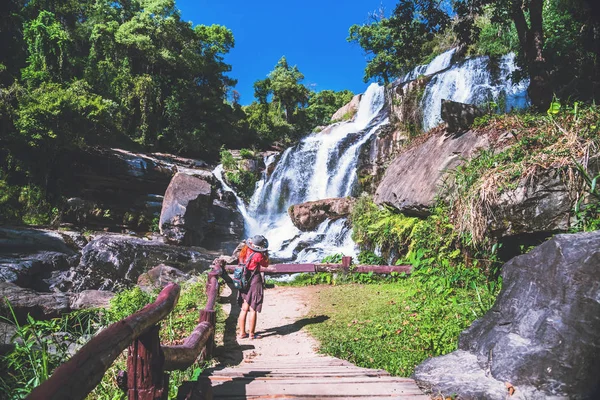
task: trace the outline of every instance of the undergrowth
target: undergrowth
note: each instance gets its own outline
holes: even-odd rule
[[[158,292],[146,293],[136,287],[119,293],[111,300],[109,309],[86,310],[67,314],[62,317],[45,321],[37,321],[29,317],[26,324],[18,324],[15,317],[4,320],[16,324],[15,349],[0,358],[0,392],[5,399],[22,399],[35,387],[47,379],[55,368],[70,358],[73,353],[103,328],[130,315],[155,300]],[[183,283],[181,293],[175,309],[162,323],[160,331],[161,343],[167,345],[181,344],[197,325],[200,312],[207,300],[205,289],[205,276],[200,276],[196,282]],[[126,369],[126,351],[117,359],[105,374],[102,381],[88,397],[90,399],[124,399],[128,396],[117,387],[118,371]],[[193,380],[205,368],[205,363],[197,362],[185,371],[174,371],[170,373],[169,399],[176,398],[177,389],[184,381]],[[217,308],[217,333],[222,333],[224,328],[222,310]]]
[[[496,147],[482,150],[471,159],[455,169],[453,182],[446,188],[450,199],[452,220],[460,234],[468,235],[477,246],[488,236],[489,222],[495,219],[495,211],[504,193],[535,182],[544,171],[557,170],[569,191],[574,203],[593,204],[584,208],[587,212],[579,215],[581,223],[580,230],[588,230],[596,226],[593,221],[598,219],[597,197],[590,185],[597,171],[590,167],[589,162],[598,163],[597,155],[600,143],[600,108],[595,106],[583,107],[577,103],[565,108],[555,100],[545,116],[527,113],[499,115],[491,114],[478,118],[474,124],[475,129],[488,130],[491,125],[499,134],[504,133],[503,137],[496,137]]]

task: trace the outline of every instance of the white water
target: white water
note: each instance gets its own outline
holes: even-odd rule
[[[468,59],[461,63],[454,65],[449,69],[434,76],[427,85],[422,101],[424,119],[423,124],[424,130],[428,130],[441,123],[441,100],[445,99],[465,103],[485,106],[491,102],[504,103],[501,112],[508,112],[515,108],[524,108],[528,105],[527,94],[528,81],[513,83],[510,75],[515,71],[514,54],[510,54],[500,58],[497,74],[491,72],[491,62],[489,57],[476,57]]]
[[[238,206],[246,222],[246,236],[262,234],[267,237],[272,256],[285,259],[294,259],[299,262],[319,261],[324,255],[331,253],[343,253],[347,255],[355,255],[355,245],[350,238],[351,232],[345,219],[323,222],[316,232],[302,232],[294,226],[287,212],[289,206],[310,201],[348,196],[352,194],[357,182],[356,166],[361,146],[366,143],[381,125],[388,123],[384,109],[385,97],[383,88],[376,84],[372,84],[363,95],[354,121],[338,123],[323,132],[310,134],[297,145],[285,151],[270,177],[264,176],[257,184],[256,189],[247,209],[238,197]],[[218,167],[215,171],[215,175],[222,183],[222,168]],[[225,190],[232,190],[228,186],[224,185]],[[266,163],[274,161],[270,158]]]
[[[351,196],[357,182],[357,162],[361,148],[381,126],[388,123],[387,115],[384,109],[385,97],[383,88],[373,83],[362,97],[355,120],[336,124],[322,132],[309,135],[296,146],[286,149],[273,172],[269,177],[264,173],[248,206],[236,195],[238,207],[245,220],[246,237],[261,233],[269,239],[271,254],[276,258],[306,262],[318,261],[325,255],[335,253],[356,256],[356,246],[351,239],[351,232],[346,219],[323,222],[315,232],[302,232],[294,226],[287,212],[289,206],[315,200]],[[526,92],[528,82],[513,84],[510,78],[515,69],[514,55],[502,56],[495,74],[490,73],[490,61],[488,57],[476,57],[452,64],[456,50],[452,49],[436,57],[429,65],[419,66],[405,76],[399,84],[403,84],[420,76],[434,74],[426,87],[422,101],[424,118],[423,123],[425,131],[441,123],[441,100],[446,99],[478,105],[504,97],[504,111],[527,106],[528,102]],[[213,174],[223,183],[224,190],[232,191],[222,179],[222,169],[219,165]],[[275,156],[264,159],[267,166],[275,161]]]

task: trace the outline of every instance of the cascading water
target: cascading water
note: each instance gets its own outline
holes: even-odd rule
[[[442,122],[441,115],[441,103],[442,99],[455,101],[470,104],[482,105],[493,101],[498,104],[499,111],[508,112],[514,109],[520,109],[528,106],[527,88],[529,84],[528,80],[514,83],[512,79],[512,73],[516,70],[515,57],[512,53],[502,57],[496,63],[486,56],[475,57],[450,65],[457,49],[451,49],[435,58],[430,64],[418,66],[404,76],[402,80],[396,84],[406,85],[409,81],[414,80],[421,76],[428,76],[433,75],[426,86],[421,103],[423,114],[423,129],[427,131]]]
[[[335,124],[321,132],[311,134],[295,146],[285,150],[271,176],[264,173],[248,206],[236,195],[238,206],[245,220],[246,235],[264,234],[269,240],[274,258],[307,262],[319,261],[325,254],[338,253],[355,256],[355,245],[351,239],[351,231],[345,219],[323,222],[315,232],[302,232],[294,226],[287,212],[289,206],[311,201],[352,195],[357,182],[357,162],[361,148],[381,126],[388,123],[384,89],[373,83],[362,97],[355,121]],[[441,122],[441,99],[447,99],[467,103],[478,104],[505,99],[503,107],[506,111],[527,106],[528,102],[526,92],[528,81],[514,84],[510,77],[516,68],[512,54],[501,58],[493,74],[490,70],[493,64],[488,57],[474,57],[452,65],[456,50],[452,49],[436,57],[430,64],[417,67],[396,84],[402,85],[423,75],[432,75],[423,95],[422,104],[424,117],[423,126],[426,131]],[[213,173],[223,183],[225,190],[233,191],[223,181],[220,165]],[[271,156],[264,159],[267,166],[274,162],[275,157]]]
[[[302,233],[294,226],[287,212],[289,206],[315,200],[348,196],[352,194],[357,182],[356,167],[361,146],[375,133],[380,126],[388,122],[387,112],[384,108],[385,98],[384,89],[376,84],[371,84],[363,96],[354,121],[335,124],[323,132],[310,134],[295,146],[287,149],[284,153],[270,177],[265,176],[258,184],[247,209],[239,199],[238,204],[246,222],[246,235],[264,234],[269,241],[273,257],[308,262],[320,260],[324,254],[343,252],[348,255],[355,255],[355,246],[350,237],[350,231],[345,220],[325,221],[316,232]],[[221,171],[218,167],[215,171],[215,176],[222,181]]]
[[[511,78],[512,73],[516,70],[513,53],[500,58],[497,68],[497,77],[492,72],[491,61],[489,57],[476,57],[468,59],[461,63],[453,66],[448,70],[435,75],[427,85],[422,101],[424,119],[423,124],[424,131],[430,129],[437,125],[441,122],[441,100],[445,99],[464,103],[480,105],[490,102],[504,103],[501,112],[508,112],[515,108],[523,108],[527,106],[527,93],[528,81],[514,84]]]

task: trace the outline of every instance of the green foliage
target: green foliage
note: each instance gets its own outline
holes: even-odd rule
[[[443,32],[450,22],[450,16],[444,12],[443,1],[436,0],[422,2],[412,1],[399,1],[391,17],[387,18],[382,13],[371,15],[372,22],[361,25],[354,25],[350,27],[348,41],[356,43],[369,55],[364,78],[365,82],[373,78],[378,79],[387,85],[392,79],[413,66],[423,58],[423,48],[426,42],[432,41],[437,33]]]
[[[353,93],[347,90],[337,92],[329,90],[314,92],[308,89],[302,82],[304,77],[297,66],[290,66],[286,58],[282,57],[266,79],[256,81],[254,85],[256,101],[244,108],[250,128],[257,133],[258,137],[265,143],[277,142],[283,145],[289,145],[296,141],[303,135],[309,132],[316,126],[329,123],[331,116],[341,107],[352,99]]]
[[[19,323],[9,304],[8,306],[13,318],[0,317],[4,322],[15,325],[16,331],[13,339],[14,349],[0,357],[0,389],[7,399],[21,399],[28,395],[32,389],[48,379],[52,372],[56,367],[70,358],[70,346],[75,344],[80,348],[89,336],[95,332],[103,323],[101,314],[96,310],[85,310],[72,313],[60,318],[44,321],[37,321],[29,315],[24,323]]]
[[[505,22],[503,23],[492,22],[491,17],[491,11],[488,7],[482,15],[475,18],[475,26],[480,31],[478,40],[469,46],[468,53],[474,55],[485,55],[496,58],[503,56],[509,53],[518,51],[519,42],[516,31],[513,25]]]
[[[331,263],[338,264],[342,262],[342,257],[344,257],[344,254],[340,253],[334,253],[336,254],[331,254],[324,257],[321,261],[323,263]]]
[[[220,152],[221,162],[225,171],[224,177],[229,184],[236,188],[241,197],[245,200],[249,200],[254,192],[255,186],[259,178],[259,174],[242,168],[239,161],[235,159],[232,153],[228,150],[222,147]],[[254,159],[256,158],[253,152],[247,149],[242,149],[239,156],[243,159]]]
[[[484,288],[455,289],[444,295],[436,295],[436,285],[422,280],[409,278],[392,283],[383,283],[375,285],[347,285],[322,287],[312,305],[310,315],[326,315],[330,317],[326,322],[309,326],[309,330],[320,342],[320,351],[333,356],[348,360],[361,367],[385,369],[393,375],[410,376],[415,366],[427,358],[448,353],[456,349],[459,333],[469,326],[473,320],[484,314],[492,303],[495,294]],[[343,303],[344,307],[334,306]]]
[[[364,250],[360,252],[358,256],[358,260],[359,264],[374,265],[385,265],[386,263],[384,258],[380,256],[377,255],[371,251],[365,250]]]
[[[151,295],[143,291],[137,286],[132,289],[122,291],[110,300],[110,306],[107,312],[107,318],[110,323],[116,322],[138,311],[146,305],[154,301],[157,295]]]
[[[223,147],[221,147],[220,154],[220,162],[223,166],[223,167],[226,171],[233,170],[237,169],[238,165],[237,161],[234,158],[231,152]]]

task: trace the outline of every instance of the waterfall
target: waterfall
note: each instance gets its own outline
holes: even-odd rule
[[[509,112],[514,108],[524,108],[528,106],[527,89],[529,82],[525,81],[514,83],[511,76],[516,69],[514,54],[509,54],[500,58],[496,65],[489,57],[485,56],[469,58],[446,69],[432,76],[425,89],[421,104],[423,111],[423,129],[427,131],[442,122],[441,115],[441,103],[442,99],[450,100],[468,104],[485,105],[494,102],[498,104],[498,111]]]
[[[245,231],[247,237],[257,234],[264,234],[269,239],[272,258],[305,262],[319,261],[324,255],[334,253],[356,256],[356,247],[351,238],[351,230],[345,218],[335,221],[324,221],[315,232],[302,232],[294,226],[287,212],[289,206],[315,200],[357,195],[357,162],[361,149],[378,130],[383,125],[388,123],[384,89],[376,84],[371,84],[362,97],[354,121],[337,123],[328,127],[321,132],[308,135],[298,144],[285,150],[270,177],[264,172],[247,207],[236,194],[238,206],[245,220]],[[417,67],[404,76],[396,85],[404,85],[422,75],[430,75],[421,103],[424,117],[423,124],[425,131],[441,123],[441,99],[481,105],[492,100],[501,104],[502,111],[526,107],[528,102],[526,93],[528,82],[512,83],[511,76],[516,69],[514,53],[505,56],[495,63],[488,57],[474,57],[455,63],[456,48],[434,58],[430,64]],[[219,165],[213,174],[223,183],[224,190],[234,191],[223,182],[222,169]],[[274,155],[264,159],[267,167],[275,161]]]
[[[289,206],[315,200],[347,196],[352,195],[357,183],[356,167],[361,148],[377,130],[380,126],[388,123],[387,111],[384,107],[385,99],[384,88],[372,83],[363,95],[354,120],[335,124],[321,132],[310,134],[295,146],[285,150],[272,174],[268,178],[264,173],[262,179],[257,183],[255,192],[247,208],[238,197],[238,205],[246,223],[246,235],[264,234],[269,241],[272,256],[281,259],[294,259],[299,262],[319,261],[326,253],[343,252],[348,255],[355,255],[355,246],[350,237],[351,232],[345,219],[323,222],[316,232],[300,232],[293,224],[287,212]],[[222,183],[222,167],[217,167],[214,174]],[[265,160],[265,164],[273,162],[272,158]],[[225,190],[232,190],[224,184]]]

